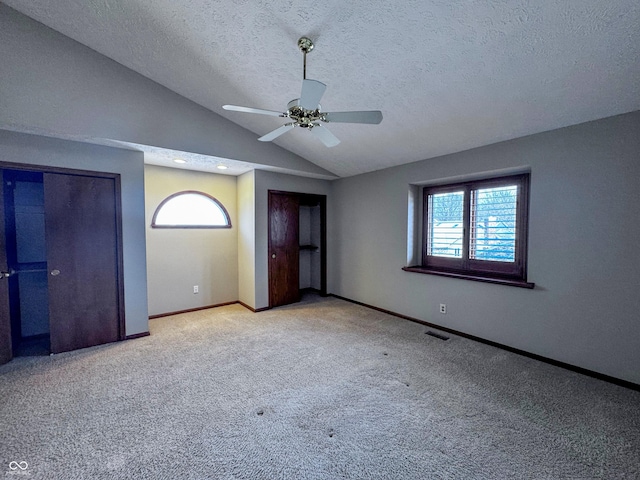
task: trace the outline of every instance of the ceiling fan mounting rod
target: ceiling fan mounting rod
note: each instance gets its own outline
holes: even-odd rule
[[[307,37],[302,36],[298,41],[298,45],[299,49],[303,52],[303,80],[306,80],[306,57],[309,52],[313,50],[314,46],[313,41]]]

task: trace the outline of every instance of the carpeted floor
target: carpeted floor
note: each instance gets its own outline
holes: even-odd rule
[[[301,303],[256,314],[236,305],[152,320],[150,337],[48,357],[22,357],[0,367],[0,473],[9,478],[66,479],[575,479],[640,478],[640,393],[454,336],[445,341],[424,334],[429,328],[336,299],[307,296]]]

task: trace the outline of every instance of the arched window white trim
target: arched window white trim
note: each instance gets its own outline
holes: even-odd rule
[[[205,193],[197,191],[183,191],[170,195],[161,202],[154,213],[151,226],[157,228],[231,228],[230,218],[224,206],[215,198]]]

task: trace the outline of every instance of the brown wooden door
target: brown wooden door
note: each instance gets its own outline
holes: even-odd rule
[[[51,353],[57,353],[115,341],[121,338],[120,326],[118,241],[116,187],[115,179],[90,176],[44,173],[45,208],[45,230],[47,253]]]
[[[269,191],[269,198],[269,299],[271,308],[296,302],[300,300],[299,279],[299,195],[279,192]]]
[[[9,286],[8,279],[3,274],[0,280],[0,364],[6,363],[13,358],[12,349],[11,320],[9,306]],[[8,272],[6,249],[5,222],[4,199],[4,183],[2,173],[0,169],[0,272]]]

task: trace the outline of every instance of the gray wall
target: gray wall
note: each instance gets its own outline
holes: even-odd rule
[[[238,301],[238,220],[236,204],[237,197],[236,177],[231,176],[145,165],[146,232],[149,314],[153,315]],[[168,196],[186,190],[194,190],[206,193],[217,199],[225,208],[230,216],[232,229],[151,229],[152,217],[159,204]],[[194,294],[193,288],[197,284],[200,293]]]
[[[114,173],[121,175],[123,245],[126,335],[148,332],[145,238],[144,223],[144,175],[143,154],[136,152],[12,132],[0,130],[0,160],[7,162]]]
[[[636,209],[640,201],[640,111],[411,164],[334,181],[333,214],[333,271],[337,272],[332,285],[333,293],[567,363],[640,384],[640,248],[640,223]],[[470,177],[485,172],[531,169],[529,256],[529,280],[537,284],[533,290],[404,272],[400,268],[408,263],[408,185],[452,177]],[[447,315],[438,314],[439,303],[447,303]]]

